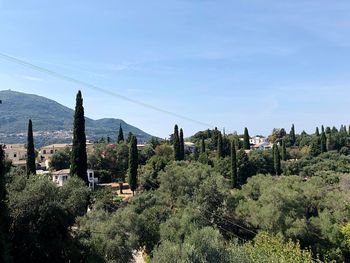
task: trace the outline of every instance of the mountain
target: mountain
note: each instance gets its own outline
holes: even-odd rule
[[[35,144],[36,147],[53,143],[70,143],[72,138],[72,134],[74,110],[73,110],[45,97],[8,90],[0,91],[0,100],[2,100],[2,104],[0,104],[0,143],[26,143],[28,119],[32,119]],[[144,142],[150,139],[152,136],[135,127],[130,125],[119,119],[107,118],[95,120],[85,117],[86,125],[86,131],[87,139],[93,141],[109,137],[114,141],[116,138],[120,123],[126,139],[127,134],[131,132],[137,136],[139,142]]]

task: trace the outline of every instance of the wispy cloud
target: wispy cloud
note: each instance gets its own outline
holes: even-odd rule
[[[37,77],[28,75],[15,74],[15,77],[31,81],[42,82],[45,80],[42,78]]]

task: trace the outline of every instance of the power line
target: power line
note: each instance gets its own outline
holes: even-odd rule
[[[131,98],[100,87],[89,83],[57,72],[34,64],[12,56],[6,54],[0,53],[0,58],[7,61],[29,68],[34,70],[60,79],[69,82],[84,86],[89,88],[100,92],[138,105],[147,108],[151,109],[155,111],[175,117],[198,124],[202,126],[213,128],[215,126],[192,118],[187,117],[187,116],[170,111],[161,108],[141,101],[137,100]]]

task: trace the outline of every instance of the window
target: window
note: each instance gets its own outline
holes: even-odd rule
[[[53,150],[50,150],[50,154],[53,154]]]
[[[46,154],[46,150],[43,150],[43,154]]]
[[[17,154],[15,152],[13,157],[16,158],[17,156]]]

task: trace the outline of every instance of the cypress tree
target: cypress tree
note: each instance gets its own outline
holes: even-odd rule
[[[246,183],[247,179],[254,174],[254,170],[249,160],[249,158],[245,150],[241,149],[237,152],[237,185],[240,186],[241,186]]]
[[[89,184],[87,176],[87,158],[86,145],[85,124],[84,111],[82,94],[80,90],[79,90],[76,97],[76,103],[74,119],[73,134],[73,142],[71,154],[71,165],[70,174],[75,175],[85,181],[87,185]]]
[[[319,155],[321,151],[321,141],[319,137],[314,137],[310,145],[310,153],[309,151],[310,156],[311,156],[315,157]]]
[[[218,143],[218,138],[219,134],[218,134],[219,132],[216,126],[215,128],[212,135],[212,140],[214,149],[217,149]]]
[[[117,139],[117,143],[124,142],[124,137],[123,130],[121,124],[120,125]]]
[[[286,136],[286,132],[284,128],[281,128],[279,132],[279,138],[281,138],[281,139]]]
[[[205,142],[204,138],[202,138],[201,143],[201,153],[205,153],[206,149]]]
[[[234,141],[231,141],[231,186],[232,188],[236,188],[237,186],[237,178],[238,174],[237,173],[237,159],[235,145]]]
[[[226,156],[230,156],[231,150],[231,142],[229,138],[227,137],[229,136],[224,135],[222,139],[222,146],[223,144],[222,148],[223,150],[222,157],[225,158]]]
[[[244,134],[243,147],[245,150],[249,150],[250,148],[250,139],[249,141],[250,137],[248,131],[248,130],[246,127],[244,130]]]
[[[36,174],[35,154],[33,135],[32,122],[33,121],[29,120],[28,127],[27,146],[27,158],[26,162],[27,172],[27,176],[29,176],[31,174]]]
[[[217,151],[218,158],[222,158],[223,156],[223,140],[221,132],[219,132],[218,135]]]
[[[341,125],[339,131],[340,133],[344,133],[344,127],[345,126]]]
[[[5,179],[5,171],[4,162],[5,157],[2,145],[0,145],[0,262],[2,262],[7,263],[12,262],[11,258],[9,238],[8,237],[8,233],[10,221],[7,204],[7,195]]]
[[[279,148],[276,143],[274,143],[273,148],[274,163],[274,167],[276,175],[277,176],[279,176],[281,173],[281,168],[280,157],[280,153]]]
[[[315,135],[318,136],[320,136],[319,129],[320,128],[316,127]]]
[[[173,141],[174,153],[174,157],[175,161],[177,161],[181,160],[181,156],[180,141],[179,136],[178,127],[176,124],[174,128]]]
[[[334,149],[334,140],[331,133],[329,133],[326,139],[326,147],[327,151],[335,150]]]
[[[207,139],[211,138],[212,134],[211,130],[209,129],[207,129],[206,133],[205,137],[206,135],[206,139]]]
[[[326,133],[325,135],[324,129],[322,129],[320,141],[320,149],[321,153],[327,152],[327,142]]]
[[[291,131],[290,132],[290,136],[292,145],[295,145],[296,139],[295,131],[294,124],[292,124]]]
[[[287,160],[287,156],[286,145],[284,140],[282,140],[281,156],[281,158],[284,162],[285,161]]]
[[[238,138],[234,140],[236,141],[235,142],[237,150],[241,150],[243,147],[243,142]]]
[[[184,160],[185,158],[184,142],[184,139],[183,130],[181,127],[180,132],[179,140],[180,146],[180,160]]]
[[[137,188],[137,183],[138,185],[137,179],[138,159],[137,139],[136,138],[135,136],[132,136],[131,141],[129,145],[129,154],[128,173],[128,182],[131,190],[134,196],[134,193]]]
[[[126,142],[129,143],[131,142],[131,137],[132,139],[133,133],[131,132],[129,132],[128,135]]]

